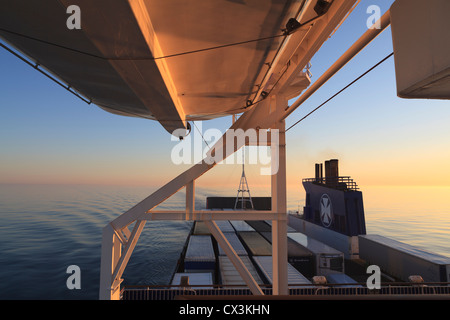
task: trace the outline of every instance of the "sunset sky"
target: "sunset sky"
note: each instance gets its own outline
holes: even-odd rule
[[[95,106],[84,103],[6,51],[0,48],[0,183],[39,183],[139,185],[160,186],[187,169],[190,165],[175,165],[171,159],[171,151],[177,142],[155,121],[112,115]],[[360,186],[379,185],[450,185],[450,105],[449,101],[407,100],[396,97],[394,61],[392,57],[361,80],[292,129],[287,132],[287,166],[288,185],[293,188],[300,187],[302,178],[313,177],[315,164],[336,157],[340,162],[340,174],[352,176]],[[390,27],[286,120],[287,128],[393,51]],[[314,81],[356,40],[366,31],[367,7],[376,2],[362,1],[342,26],[323,46],[311,62]],[[241,170],[240,165],[220,165],[199,180],[202,185],[238,186]],[[246,168],[250,185],[261,185],[269,183],[268,177],[259,175],[259,169],[249,164]],[[231,116],[202,123],[202,129],[216,128],[224,132],[231,124]],[[393,1],[376,1],[383,14]],[[199,134],[194,127],[191,134]]]

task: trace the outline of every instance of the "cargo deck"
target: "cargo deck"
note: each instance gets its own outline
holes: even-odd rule
[[[289,295],[284,299],[388,299],[450,299],[450,281],[424,282],[420,283],[408,282],[382,271],[380,289],[372,289],[367,286],[367,280],[370,275],[366,271],[369,262],[362,259],[344,259],[342,253],[317,240],[311,238],[290,227],[288,233],[289,245]],[[169,285],[145,286],[125,286],[121,293],[121,300],[158,300],[197,299],[202,296],[209,299],[231,298],[236,299],[252,296],[252,293],[221,248],[200,221],[196,221],[187,239],[176,270]],[[267,233],[271,225],[265,221],[242,221],[236,224],[224,221],[219,224],[226,237],[257,281],[266,297],[274,298],[270,276],[271,269],[270,240]],[[316,260],[314,256],[327,252],[342,259],[342,266],[324,273],[322,278],[317,277]],[[188,251],[192,245],[202,249],[196,254],[197,271],[192,269],[192,257]],[[298,242],[309,240],[311,246],[300,246]],[[199,237],[208,240],[202,244],[198,243]],[[304,259],[303,263],[298,261],[300,256]],[[290,219],[301,219],[297,215]],[[187,277],[183,283],[182,276]],[[213,251],[213,260],[210,256]]]

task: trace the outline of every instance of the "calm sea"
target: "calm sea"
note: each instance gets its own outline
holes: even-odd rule
[[[102,227],[154,191],[152,188],[137,187],[28,185],[0,185],[0,299],[98,299],[98,291]],[[418,246],[424,249],[450,257],[450,187],[371,187],[362,189],[365,205],[367,232],[380,234]],[[125,284],[167,284],[175,269],[176,263],[191,227],[191,222],[147,222],[137,246],[124,273]],[[67,290],[66,281],[69,276],[66,272],[69,265],[78,265],[81,270],[81,290]],[[291,211],[301,210],[304,202],[304,192],[300,188],[288,192],[288,206]],[[179,209],[184,203],[184,193],[173,195],[160,209]],[[198,188],[196,192],[196,208],[205,207],[206,196],[220,195]],[[230,190],[221,195],[234,196],[236,191]],[[253,196],[264,195],[252,193]]]

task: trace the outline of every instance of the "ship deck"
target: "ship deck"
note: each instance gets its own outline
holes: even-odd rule
[[[263,296],[255,296],[245,284],[224,284],[220,277],[220,269],[217,265],[213,273],[213,283],[204,283],[156,285],[127,285],[122,288],[120,296],[122,300],[223,300],[231,299],[236,300],[297,300],[408,300],[433,300],[450,299],[450,282],[423,282],[419,283],[402,281],[394,276],[381,272],[379,288],[372,289],[368,285],[368,278],[367,267],[369,263],[362,259],[346,259],[344,261],[344,273],[352,281],[348,283],[319,283],[314,281],[312,276],[308,276],[309,283],[301,283],[289,282],[289,295],[272,295],[272,284],[263,277],[264,281],[260,286],[264,294]],[[184,261],[190,237],[194,234],[207,235],[207,230],[198,225],[194,224],[183,248],[175,273],[184,273]],[[216,242],[212,238],[215,255],[215,260],[219,261],[220,251]],[[263,273],[254,262],[259,274]],[[291,228],[291,232],[298,231]],[[264,233],[256,230],[253,232]],[[253,261],[253,256],[249,254]]]

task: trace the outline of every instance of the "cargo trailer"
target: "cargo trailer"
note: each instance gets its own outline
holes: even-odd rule
[[[313,277],[316,273],[316,262],[315,255],[311,251],[297,243],[297,242],[287,237],[288,262],[293,266],[300,272],[307,277]],[[272,232],[261,232],[261,235],[271,243],[272,239],[271,240]]]
[[[321,276],[325,276],[332,273],[344,273],[344,254],[341,252],[321,242],[302,233],[298,232],[291,232],[293,233],[288,233],[288,237],[296,242],[314,254],[315,258],[315,275]]]
[[[297,232],[297,230],[296,230],[292,227],[288,225],[287,228],[287,232]],[[263,222],[267,223],[270,227],[271,229],[272,225],[272,221],[270,220],[266,220]]]
[[[234,228],[233,227],[229,221],[225,220],[217,220],[215,222],[218,227],[223,233],[228,232],[235,232]]]
[[[256,220],[254,221],[246,221],[246,223],[250,225],[255,231],[260,232],[271,232],[271,225],[270,225],[264,221],[260,220]]]
[[[238,235],[242,240],[242,242],[246,248],[248,253],[251,255],[262,256],[272,256],[272,247],[270,243],[259,233],[255,231],[247,231],[245,232],[239,232]]]
[[[248,253],[240,240],[235,232],[224,232],[223,234],[230,244],[235,251],[237,255],[241,256],[244,255],[248,255]],[[219,251],[219,256],[225,256],[226,254],[220,245],[218,245]]]
[[[273,267],[272,256],[253,256],[252,258],[256,265],[260,271],[264,276],[269,285],[273,283]],[[288,262],[288,288],[310,288],[315,286],[304,286],[313,283],[309,280],[290,264]]]
[[[450,282],[450,258],[422,250],[414,246],[392,239],[377,235],[359,235],[359,242],[360,258],[371,264],[379,266],[381,270],[395,277],[404,281],[408,281],[409,276],[414,275],[419,275],[427,282]]]
[[[229,287],[234,285],[240,288],[245,288],[246,284],[233,264],[229,258],[225,256],[219,256],[219,268],[220,274],[221,284],[226,285],[229,289]],[[260,277],[254,265],[248,256],[240,256],[240,258],[248,270],[255,280],[259,285],[263,285],[264,283]]]
[[[187,248],[184,260],[184,268],[185,272],[212,272],[214,276],[216,264],[216,259],[212,241],[211,236],[207,235],[191,235],[189,238],[189,242]]]
[[[208,228],[205,224],[204,222],[200,221],[195,221],[194,229],[192,234],[195,235],[211,235],[211,234]]]
[[[249,224],[244,221],[240,220],[231,220],[230,222],[235,230],[236,232],[249,231],[255,231]]]

